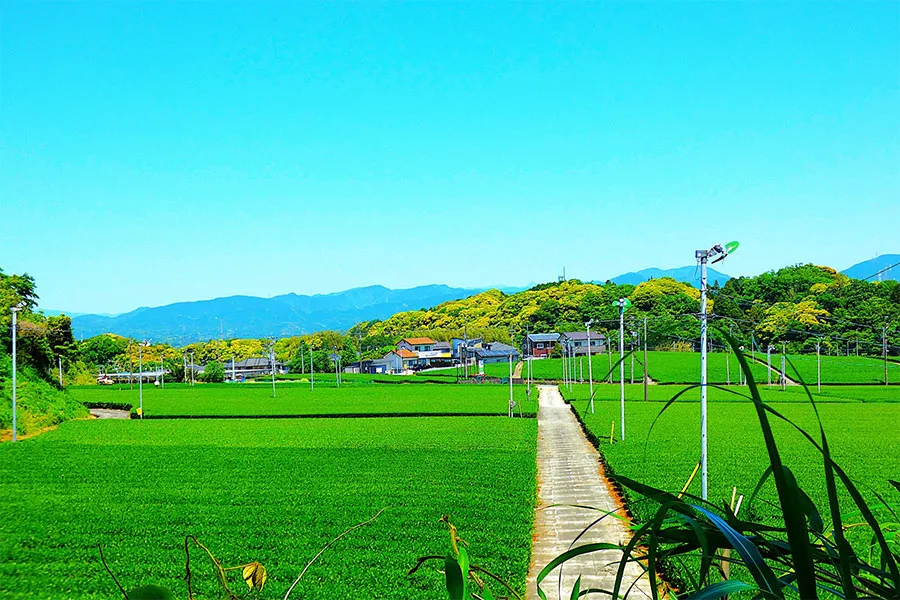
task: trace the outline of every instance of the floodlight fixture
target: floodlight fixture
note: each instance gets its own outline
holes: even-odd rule
[[[707,265],[711,259],[712,264],[720,262],[737,249],[740,244],[735,241],[724,244],[717,244],[707,250],[695,250],[695,257],[699,263],[701,275],[700,297],[701,371],[700,384],[701,396],[701,498],[706,501],[708,493],[707,411],[707,387],[708,383],[707,368],[708,321],[707,316]]]

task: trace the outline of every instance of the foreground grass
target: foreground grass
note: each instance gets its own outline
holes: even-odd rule
[[[278,598],[316,552],[338,533],[388,507],[379,520],[340,541],[314,565],[294,594],[309,600],[338,597],[432,599],[441,597],[442,576],[431,572],[405,577],[418,555],[446,553],[448,537],[437,519],[448,512],[480,561],[523,589],[529,559],[535,490],[535,419],[445,417],[441,418],[184,421],[74,421],[31,441],[0,447],[0,501],[8,517],[0,521],[0,598],[113,598],[118,593],[99,563],[95,544],[102,542],[111,566],[126,587],[151,583],[165,584],[184,598],[182,541],[186,533],[198,536],[226,565],[258,560],[270,571],[263,598]],[[212,572],[198,554],[194,571],[201,592],[212,593]]]
[[[246,384],[167,385],[165,390],[144,386],[144,410],[146,416],[214,416],[328,415],[347,414],[387,415],[400,414],[475,414],[504,415],[508,413],[509,388],[505,386],[468,384],[462,385],[371,385],[334,387],[319,387],[311,391],[308,385],[300,383],[276,383],[276,398],[272,398],[271,384]],[[91,386],[71,390],[73,395],[82,402],[139,404],[138,389]],[[536,414],[536,393],[529,401],[524,386],[514,386],[514,396],[522,405],[523,413]]]

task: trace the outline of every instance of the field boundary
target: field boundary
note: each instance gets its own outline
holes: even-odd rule
[[[188,420],[209,419],[213,420],[232,419],[312,419],[369,418],[407,418],[440,417],[508,417],[507,412],[487,413],[459,412],[407,412],[403,413],[345,413],[305,414],[289,415],[285,414],[265,415],[144,415],[143,420]],[[524,413],[522,418],[536,418],[536,413]],[[132,415],[132,419],[137,419],[136,415]]]

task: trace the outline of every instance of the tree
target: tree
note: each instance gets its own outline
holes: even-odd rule
[[[199,378],[202,382],[211,383],[219,383],[224,381],[225,377],[225,370],[222,364],[216,361],[211,361],[206,364],[203,373],[200,374]]]

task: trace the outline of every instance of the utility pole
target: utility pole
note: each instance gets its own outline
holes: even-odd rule
[[[731,385],[730,376],[730,353],[729,344],[726,344],[725,350],[726,356],[726,385]],[[732,337],[732,325],[733,324],[729,323],[729,336]]]
[[[275,349],[275,343],[273,340],[270,350],[271,365],[272,367],[271,372],[272,380],[272,384],[273,398],[276,398],[276,387],[275,372],[276,368]]]
[[[232,367],[232,382],[236,382],[236,377],[235,358],[233,354],[231,359]]]
[[[311,345],[308,347],[310,359],[310,391],[314,391],[314,356],[313,351]]]
[[[58,372],[59,386],[63,388],[63,376],[62,369],[61,356],[62,355],[58,356]]]
[[[888,328],[884,325],[882,335],[883,356],[884,366],[884,377],[885,385],[889,385],[888,363],[887,360],[888,350],[886,334]]]
[[[707,250],[695,250],[695,257],[700,264],[701,282],[700,314],[701,352],[701,372],[700,379],[701,401],[701,498],[706,501],[708,494],[708,449],[707,428],[708,424],[707,409],[708,383],[707,358],[708,327],[707,308],[707,266],[709,258],[714,258],[714,263],[723,259],[738,247],[738,242],[731,242],[723,246],[718,244]]]
[[[786,345],[783,341],[782,346],[781,369],[781,375],[782,391],[786,391],[786,364],[785,347]]]
[[[566,389],[568,389],[568,376],[567,353],[567,344],[563,343],[565,344],[561,344],[562,348],[562,358],[563,380],[563,384]]]
[[[767,348],[767,384],[770,388],[772,384],[772,377],[771,356],[771,351],[773,347],[770,343]]]
[[[632,339],[631,350],[630,380],[630,384],[634,385],[634,351],[636,346],[635,342],[637,335],[637,331],[632,331],[631,334]]]
[[[334,359],[336,378],[336,387],[339,388],[340,386],[340,372],[339,359],[339,355],[337,347],[334,347]]]
[[[143,412],[142,389],[143,378],[142,363],[142,350],[144,346],[145,342],[141,342],[139,345],[139,400],[140,418],[143,419]]]
[[[648,386],[647,347],[647,317],[645,316],[643,320],[643,379],[644,401],[648,402]]]
[[[510,350],[509,355],[509,417],[513,417],[514,413],[514,404],[515,406],[513,391],[513,366],[512,353]]]
[[[191,361],[190,365],[191,369],[191,386],[194,386],[195,381],[194,380],[194,353],[192,350],[190,353],[191,357]]]
[[[611,359],[612,345],[607,335],[607,345],[608,367],[608,383],[612,385],[612,366]]]
[[[12,315],[12,323],[11,327],[12,343],[12,441],[14,444],[17,440],[17,314],[20,309],[19,305],[11,307]]]
[[[817,392],[821,394],[821,373],[820,350],[820,343],[817,339],[816,345],[817,367]]]
[[[591,342],[590,327],[594,319],[590,319],[585,322],[587,337],[587,347],[588,367],[589,387],[590,409],[592,414],[594,414],[594,395],[593,386],[592,365]]]

